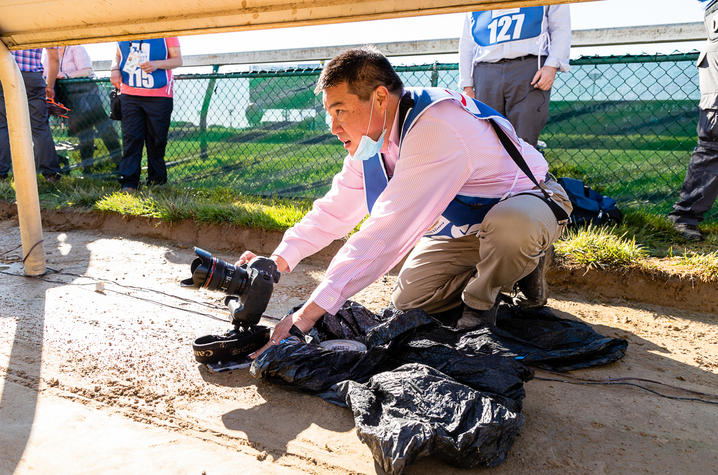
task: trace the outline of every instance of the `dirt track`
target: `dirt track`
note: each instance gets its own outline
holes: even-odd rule
[[[93,232],[45,232],[48,267],[63,273],[48,274],[45,281],[21,277],[22,266],[12,258],[19,255],[19,231],[13,221],[1,221],[0,232],[0,271],[0,286],[0,473],[146,473],[376,473],[371,452],[356,437],[350,412],[313,397],[253,379],[246,370],[220,374],[211,374],[194,362],[189,344],[197,336],[229,330],[219,294],[180,288],[177,281],[188,276],[192,251],[159,241],[115,238]],[[718,405],[662,398],[631,386],[582,386],[535,380],[526,384],[525,427],[505,462],[492,473],[718,473]],[[605,299],[587,300],[578,295],[563,292],[549,303],[565,317],[575,316],[595,326],[600,333],[629,339],[628,354],[620,363],[572,374],[586,378],[643,377],[703,392],[718,393],[718,316]],[[321,276],[322,265],[309,263],[282,277],[267,313],[280,316],[308,295]],[[394,280],[390,275],[354,298],[375,310],[385,306]],[[410,466],[409,473],[466,473],[429,458]],[[104,293],[96,292],[96,280],[106,281]],[[685,393],[649,386],[674,395],[691,396]],[[219,256],[233,259],[240,251]],[[539,371],[536,376],[554,377]]]

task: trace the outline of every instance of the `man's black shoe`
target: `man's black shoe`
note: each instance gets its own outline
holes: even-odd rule
[[[461,316],[456,324],[456,328],[465,329],[488,325],[491,326],[496,326],[497,319],[498,303],[497,303],[487,310],[477,310],[465,305]]]
[[[0,174],[0,180],[4,180],[8,178],[8,174]]]
[[[58,182],[60,178],[60,173],[56,174],[44,175],[45,180],[49,183],[54,184]]]
[[[676,231],[685,239],[691,241],[702,241],[704,238],[697,225],[688,224],[684,223],[674,223],[673,226]]]
[[[554,248],[552,244],[545,253],[539,260],[536,268],[529,274],[518,281],[516,285],[524,296],[514,298],[514,304],[524,308],[538,308],[546,305],[548,298],[548,285],[546,279],[546,272],[553,259]]]
[[[698,228],[697,224],[691,224],[677,221],[683,217],[669,213],[668,218],[669,222],[673,225],[674,229],[679,233],[681,237],[687,240],[692,241],[702,241],[704,238],[702,234]]]
[[[454,327],[456,326],[457,322],[461,317],[463,312],[464,304],[462,303],[454,308],[442,312],[429,314],[434,318],[440,322],[444,325]]]

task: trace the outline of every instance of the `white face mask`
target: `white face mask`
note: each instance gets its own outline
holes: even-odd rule
[[[387,117],[385,111],[385,115],[382,133],[376,142],[368,136],[370,125],[371,127],[371,120],[373,113],[373,108],[374,102],[372,97],[372,102],[369,121],[366,134],[362,136],[359,144],[353,155],[350,155],[350,159],[363,161],[371,158],[375,155],[379,153],[383,145],[386,131],[386,121]]]

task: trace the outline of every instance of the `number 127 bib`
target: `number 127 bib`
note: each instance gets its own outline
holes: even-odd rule
[[[544,7],[533,7],[474,12],[471,13],[471,29],[474,39],[478,45],[485,47],[507,42],[527,39],[537,37],[541,34],[542,24],[544,13]]]

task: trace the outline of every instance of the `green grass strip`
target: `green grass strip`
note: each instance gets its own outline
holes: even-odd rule
[[[168,222],[188,220],[209,224],[228,224],[241,227],[283,231],[295,224],[311,209],[312,201],[308,199],[261,198],[243,194],[229,187],[217,187],[206,189],[190,189],[170,184],[159,187],[142,188],[139,193],[131,194],[121,192],[118,183],[92,179],[64,177],[56,184],[48,184],[42,177],[38,177],[38,189],[41,206],[46,209],[71,209],[81,212],[94,210],[118,214],[162,219]],[[557,256],[567,262],[594,268],[619,269],[652,267],[648,257],[668,258],[675,263],[675,249],[682,248],[683,256],[677,259],[682,272],[705,281],[718,281],[718,223],[701,224],[706,240],[700,243],[688,242],[682,239],[663,214],[650,210],[626,210],[622,225],[611,227],[586,227],[570,230],[555,244]],[[0,183],[0,200],[15,201],[14,183],[3,179]]]
[[[626,268],[635,267],[639,261],[649,256],[648,251],[635,241],[635,237],[628,239],[625,233],[619,236],[615,232],[615,228],[598,227],[590,226],[568,231],[564,238],[555,243],[556,253],[572,262],[592,268]]]

